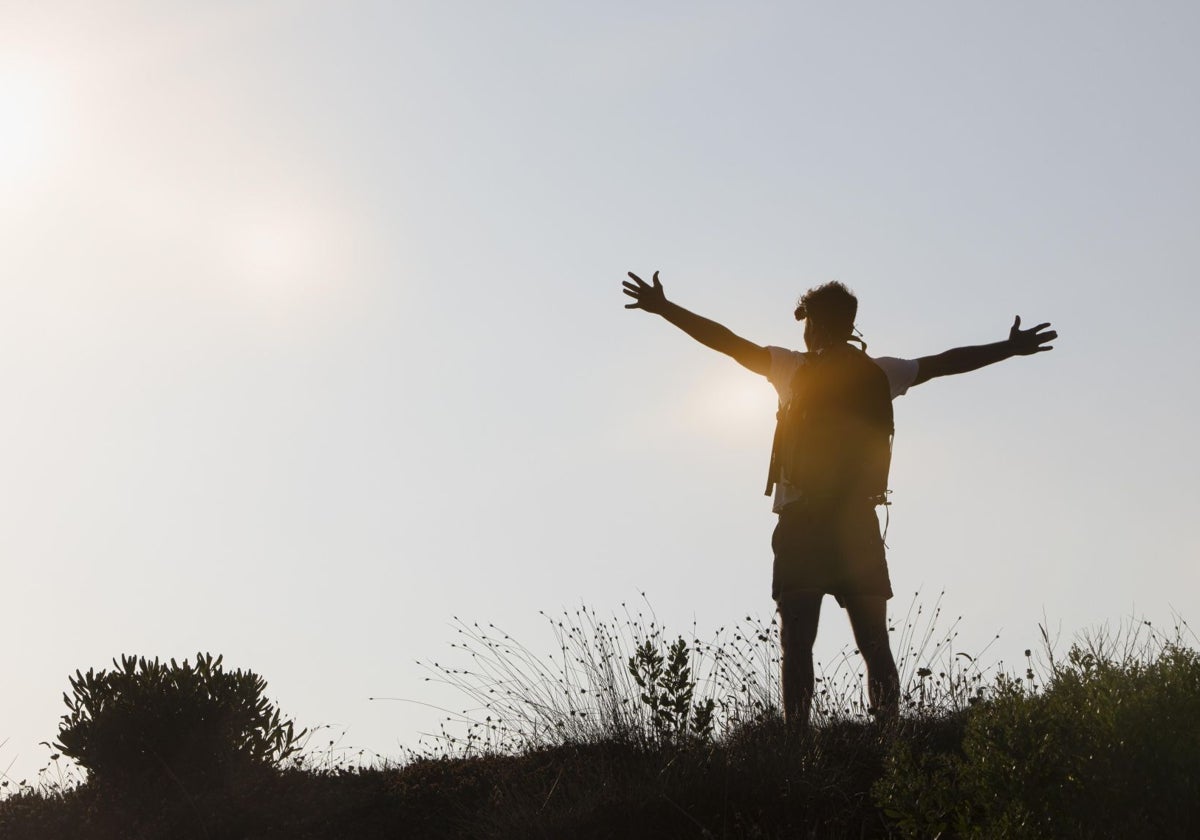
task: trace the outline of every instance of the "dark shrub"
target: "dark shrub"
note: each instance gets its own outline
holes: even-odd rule
[[[875,791],[885,811],[908,836],[1017,837],[1200,837],[1200,658],[1194,650],[1168,643],[1149,661],[1127,657],[1118,660],[1076,645],[1064,665],[1057,667],[1044,692],[1032,693],[1015,680],[1000,681],[992,699],[971,711],[960,750],[921,751],[899,742]]]
[[[114,671],[77,673],[70,680],[72,695],[63,694],[69,713],[62,717],[56,747],[87,770],[93,783],[131,789],[171,784],[192,791],[220,786],[236,774],[276,767],[299,749],[300,733],[263,695],[267,683],[251,671],[224,671],[221,658],[198,652],[195,663],[171,661],[167,664],[126,655],[114,663]]]

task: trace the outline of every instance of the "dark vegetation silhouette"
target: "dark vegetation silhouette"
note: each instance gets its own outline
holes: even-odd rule
[[[1060,658],[1046,632],[1041,656],[1028,651],[1024,673],[986,668],[954,647],[957,630],[937,628],[940,609],[912,608],[903,624],[893,627],[902,679],[901,716],[884,727],[869,714],[857,658],[851,650],[818,671],[812,727],[786,726],[779,709],[777,622],[742,621],[705,639],[676,635],[641,614],[603,621],[588,609],[547,617],[556,643],[548,658],[494,628],[461,623],[453,662],[431,667],[431,675],[465,691],[473,711],[450,715],[440,736],[397,761],[347,761],[319,747],[285,755],[277,740],[262,738],[251,770],[237,759],[216,770],[210,757],[183,749],[172,758],[134,750],[92,751],[90,775],[56,769],[0,798],[0,834],[5,840],[211,838],[659,838],[926,837],[1019,838],[1192,838],[1200,826],[1200,657],[1185,623],[1164,634],[1144,622],[1083,637]],[[128,680],[106,700],[124,709],[103,743],[146,743],[149,731],[163,744],[188,743],[195,721],[182,715],[173,734],[164,723],[158,669],[126,669],[127,657],[119,665]],[[288,721],[256,703],[258,726],[232,731],[262,733]],[[92,746],[70,712],[59,730],[77,734],[76,752]],[[243,737],[211,743],[227,756],[242,754]],[[227,693],[218,705],[235,719],[247,706]]]
[[[265,696],[266,680],[250,671],[225,671],[222,657],[198,652],[194,664],[185,659],[181,664],[128,656],[113,661],[113,670],[78,672],[70,679],[71,693],[63,698],[69,712],[62,717],[55,748],[86,770],[92,783],[113,791],[138,791],[158,798],[166,787],[194,790],[221,787],[233,780],[280,765],[297,752],[305,733],[296,731],[293,722],[284,718]]]

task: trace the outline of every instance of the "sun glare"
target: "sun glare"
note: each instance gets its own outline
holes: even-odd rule
[[[0,63],[0,185],[10,187],[34,178],[53,157],[53,149],[60,141],[56,125],[60,103],[51,74],[41,72],[35,67],[13,62]]]
[[[702,417],[708,426],[722,433],[738,436],[751,431],[757,432],[764,423],[770,424],[777,404],[774,391],[766,380],[740,368],[730,368],[706,381],[695,397],[695,408],[698,417]]]
[[[248,294],[281,303],[310,297],[323,291],[335,284],[334,272],[337,264],[338,236],[337,226],[314,209],[302,206],[283,206],[255,210],[241,214],[231,222],[228,257],[233,276]]]

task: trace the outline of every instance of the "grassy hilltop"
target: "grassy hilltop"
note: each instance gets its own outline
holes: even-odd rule
[[[954,632],[936,633],[935,618],[914,611],[894,630],[906,692],[904,716],[897,726],[880,725],[864,707],[855,656],[848,656],[822,675],[813,725],[806,731],[786,728],[778,715],[776,627],[747,620],[707,641],[674,637],[640,615],[605,621],[586,609],[550,619],[558,647],[551,657],[536,655],[495,628],[461,624],[457,646],[470,667],[430,666],[431,676],[459,687],[480,711],[468,716],[452,715],[442,736],[400,761],[357,765],[302,748],[306,737],[261,697],[265,683],[251,672],[224,672],[218,658],[167,665],[124,658],[110,671],[75,675],[57,746],[88,772],[9,787],[0,805],[0,837],[9,840],[68,838],[531,838],[1057,837],[1188,838],[1200,836],[1200,659],[1182,623],[1169,638],[1145,624],[1084,638],[1058,659],[1048,643],[1037,667],[1030,651],[1024,674],[984,673],[975,658],[953,651]]]

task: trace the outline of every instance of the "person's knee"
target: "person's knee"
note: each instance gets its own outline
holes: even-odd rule
[[[804,654],[811,654],[815,644],[816,634],[816,628],[807,626],[800,622],[786,622],[781,622],[780,635],[780,641],[781,647],[785,653]]]
[[[781,646],[797,651],[811,651],[815,642],[819,620],[821,596],[812,597],[790,597],[780,602],[779,606]]]
[[[890,642],[886,619],[885,600],[877,598],[855,598],[847,600],[847,610],[858,647],[865,657],[890,656]]]
[[[790,632],[781,632],[780,641],[781,652],[787,657],[812,657],[815,641],[815,634],[807,634],[797,630]]]

